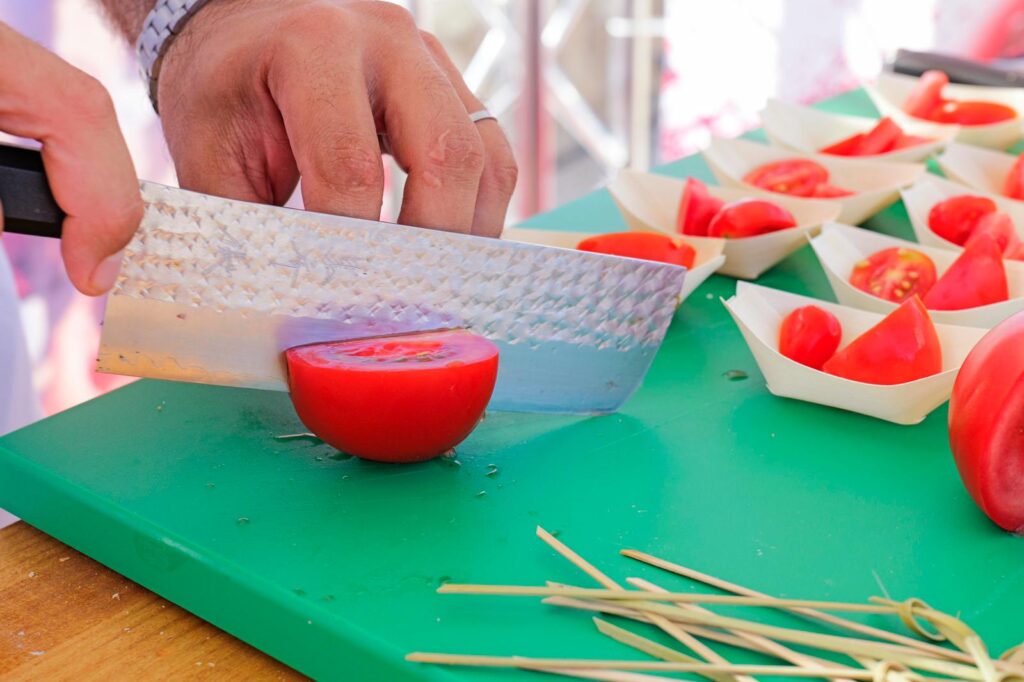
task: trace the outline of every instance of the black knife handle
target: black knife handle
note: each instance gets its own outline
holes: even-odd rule
[[[8,232],[45,237],[60,238],[65,214],[55,201],[48,183],[40,152],[36,150],[4,144],[0,144],[0,199],[3,215],[3,229]]]
[[[1024,73],[1010,68],[986,65],[978,62],[949,55],[930,52],[922,52],[900,49],[891,65],[893,72],[917,76],[930,69],[943,70],[953,83],[1001,87],[1024,87]]]

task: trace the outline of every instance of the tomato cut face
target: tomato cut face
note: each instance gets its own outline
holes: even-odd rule
[[[312,344],[289,349],[285,354],[293,405],[305,426],[320,439],[343,452],[367,459],[390,462],[416,462],[445,453],[467,437],[479,421],[493,391],[498,370],[498,348],[488,340],[466,331],[457,330],[370,339]]]
[[[713,219],[708,230],[708,237],[737,238],[752,237],[796,226],[796,220],[788,210],[770,201],[750,198],[746,198],[730,203],[724,206]]]
[[[692,268],[696,254],[695,249],[687,244],[676,241],[664,234],[641,232],[623,232],[599,235],[582,240],[577,246],[579,250],[610,255],[662,262]]]
[[[934,310],[958,310],[986,305],[1008,299],[1008,285],[1000,248],[989,235],[980,235],[973,239],[957,259],[926,294],[923,300],[927,308]]]
[[[874,326],[840,350],[823,365],[823,370],[828,373],[851,380],[874,384],[891,385],[912,381],[939,373],[942,369],[942,353],[939,338],[927,311],[919,298],[915,296],[905,302]]]
[[[925,119],[930,117],[932,111],[942,103],[942,91],[949,82],[948,76],[944,72],[936,70],[930,70],[923,73],[918,80],[914,88],[903,104],[903,110],[913,116]]]
[[[1020,241],[1015,227],[1009,215],[1000,211],[996,211],[982,216],[978,221],[964,245],[969,246],[974,240],[984,235],[993,238],[1003,255],[1015,250]]]
[[[953,100],[940,103],[930,114],[928,118],[936,122],[968,126],[992,124],[1014,119],[1018,114],[1013,108],[999,103],[984,101],[974,101]]]
[[[928,226],[935,233],[944,239],[958,245],[964,245],[981,217],[996,211],[996,204],[990,198],[972,195],[958,195],[937,203],[930,209],[928,217]]]
[[[779,334],[779,352],[784,356],[804,365],[820,370],[825,362],[834,355],[842,336],[841,326],[837,318],[829,312],[817,306],[809,305],[791,311],[781,322]]]
[[[850,283],[856,288],[888,301],[900,303],[915,295],[924,295],[936,282],[936,269],[931,259],[925,254],[912,249],[895,247],[882,250],[855,264],[849,279]]]
[[[1004,181],[1003,192],[1008,197],[1020,200],[1024,200],[1024,154],[1020,154],[1012,166]]]
[[[724,201],[713,196],[709,193],[706,185],[695,178],[687,178],[681,197],[677,215],[677,231],[684,235],[706,236],[708,227],[715,214],[724,206]]]
[[[771,191],[796,196],[808,197],[812,196],[817,186],[828,181],[829,177],[828,169],[812,160],[795,158],[768,163],[761,166],[744,175],[743,182]]]

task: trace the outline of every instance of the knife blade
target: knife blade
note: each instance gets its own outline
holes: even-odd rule
[[[108,298],[97,365],[100,372],[272,390],[288,390],[282,352],[289,347],[309,343],[450,328],[467,328],[499,344],[499,375],[490,409],[571,413],[605,413],[617,410],[640,384],[672,320],[685,269],[664,264],[315,213],[233,200],[142,182],[145,216],[126,252],[118,282]]]

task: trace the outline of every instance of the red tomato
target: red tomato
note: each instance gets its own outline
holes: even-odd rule
[[[944,102],[934,109],[928,117],[931,120],[942,123],[949,123],[970,126],[991,124],[1013,119],[1018,115],[1013,108],[999,103],[984,101],[966,101],[954,100]]]
[[[1006,252],[1004,254],[1004,258],[1016,260],[1024,260],[1024,243],[1019,243],[1012,247]]]
[[[910,115],[920,118],[929,118],[931,112],[942,103],[942,90],[949,82],[948,76],[944,72],[936,70],[930,70],[923,73],[912,91],[903,104],[903,110]]]
[[[841,340],[842,330],[838,319],[831,313],[817,306],[809,305],[791,311],[783,320],[780,326],[778,346],[781,354],[801,364],[820,370],[822,366],[835,352]]]
[[[708,237],[741,238],[750,237],[796,226],[796,220],[788,210],[770,201],[748,198],[730,203],[724,206],[713,219],[708,229]]]
[[[982,216],[996,211],[996,203],[987,197],[968,195],[958,195],[935,204],[930,210],[928,217],[928,225],[931,230],[944,239],[958,245],[963,245]]]
[[[984,234],[995,240],[1001,252],[1005,254],[1016,249],[1020,241],[1014,225],[1009,215],[1000,211],[983,215],[977,222],[964,246],[969,246],[974,240]]]
[[[850,196],[854,194],[854,192],[850,190],[832,185],[828,183],[822,183],[815,187],[812,196],[816,198],[833,198]]]
[[[578,250],[667,263],[692,268],[696,253],[693,247],[685,243],[679,242],[664,234],[641,232],[621,232],[594,236],[583,240],[577,246]]]
[[[903,134],[899,126],[890,117],[884,117],[865,135],[860,146],[859,155],[876,155],[890,151],[895,143]]]
[[[914,295],[923,296],[936,282],[936,271],[933,261],[925,254],[912,249],[893,247],[875,253],[856,264],[849,278],[851,285],[875,296],[892,302],[901,303],[909,297]]]
[[[895,143],[892,148],[892,151],[903,149],[933,142],[934,138],[903,134]]]
[[[818,153],[843,156],[859,156],[862,141],[865,137],[865,133],[858,133],[820,149]]]
[[[979,235],[978,239],[973,239],[961,254],[922,299],[927,308],[934,310],[958,310],[986,305],[1008,299],[1008,285],[1001,251],[995,240],[987,235]]]
[[[704,183],[695,178],[687,178],[681,197],[677,215],[677,231],[682,234],[698,236],[706,236],[708,226],[714,216],[723,206],[724,201],[709,194],[707,187]]]
[[[806,197],[812,196],[815,188],[820,184],[827,182],[829,174],[826,168],[815,162],[807,159],[793,158],[765,164],[751,171],[744,176],[743,181],[747,183],[761,188],[780,193]]]
[[[823,365],[824,372],[859,382],[888,385],[909,382],[939,373],[942,369],[941,346],[933,324],[921,300],[915,296],[905,302],[875,325],[838,352]]]
[[[1003,529],[1019,534],[1024,533],[1024,313],[1018,313],[995,327],[971,350],[957,376],[949,405],[949,434],[950,446],[963,483],[975,502],[988,517]]]
[[[318,437],[338,450],[366,459],[391,462],[412,462],[431,458],[446,452],[465,439],[478,423],[495,387],[498,365],[498,348],[486,339],[466,331],[460,330],[324,343],[294,347],[285,352],[292,402],[301,420]]]
[[[1024,199],[1024,154],[1020,154],[1011,168],[1004,181],[1003,194],[1014,199]]]

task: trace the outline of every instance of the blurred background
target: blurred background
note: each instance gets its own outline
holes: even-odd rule
[[[472,87],[500,119],[513,142],[522,173],[510,216],[512,222],[571,200],[603,184],[619,167],[652,167],[696,151],[714,135],[735,136],[756,125],[759,111],[770,96],[804,104],[821,100],[873,78],[897,48],[934,49],[960,55],[998,56],[1024,35],[1019,0],[559,0],[405,0],[423,28],[438,34]],[[1,241],[15,270],[35,382],[47,414],[68,408],[126,381],[92,372],[104,302],[75,294],[60,267],[58,244],[7,234]],[[133,52],[111,31],[90,0],[0,0],[0,18],[101,80],[111,92],[140,178],[174,185],[173,168],[138,74]],[[391,168],[384,220],[391,219],[402,188],[402,174]]]

